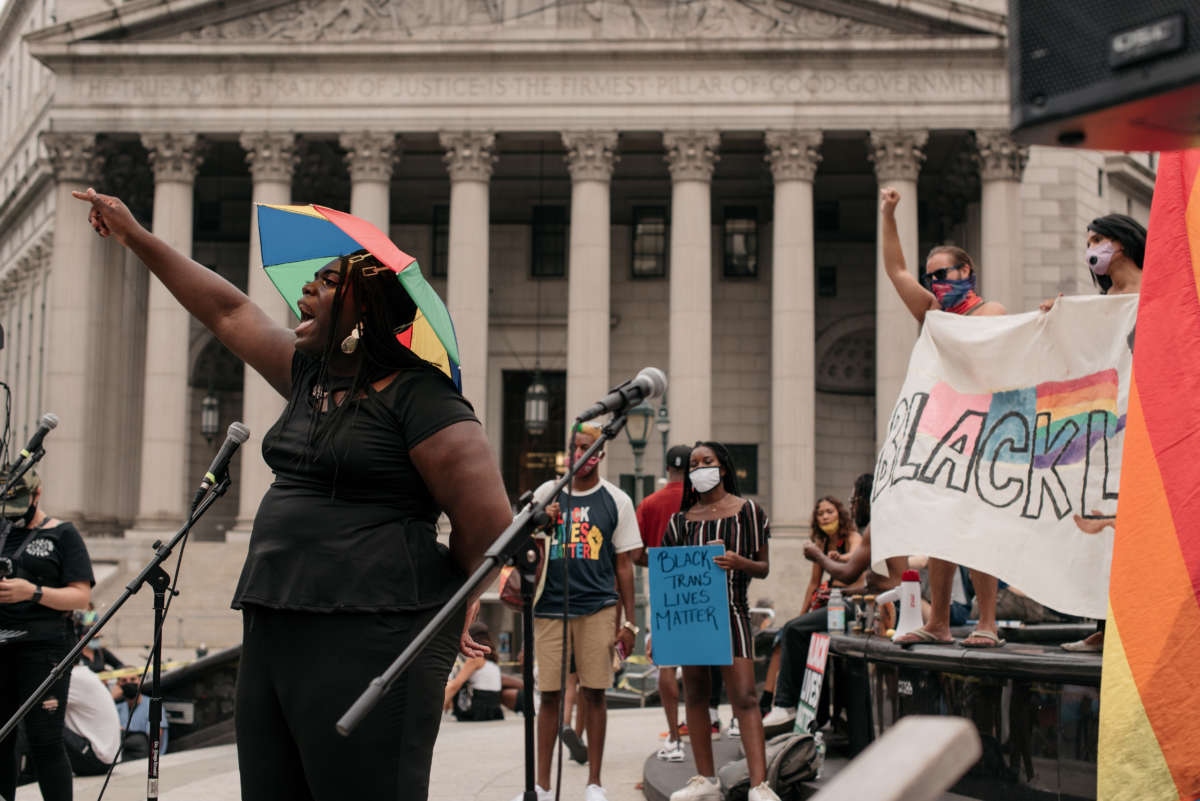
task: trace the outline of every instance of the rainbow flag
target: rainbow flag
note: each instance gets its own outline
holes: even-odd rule
[[[1110,585],[1102,683],[1098,765],[1099,801],[1192,801],[1200,797],[1200,695],[1196,679],[1200,663],[1200,457],[1200,265],[1200,149],[1162,154],[1151,213],[1138,320]]]

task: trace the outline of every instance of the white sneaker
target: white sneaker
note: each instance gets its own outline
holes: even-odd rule
[[[765,781],[756,787],[750,789],[747,797],[747,801],[781,801],[778,796]]]
[[[667,739],[665,743],[657,752],[656,757],[660,760],[671,762],[681,762],[685,760],[686,756],[681,742],[676,740]]]
[[[594,784],[589,784],[586,788],[584,801],[608,801],[605,791],[602,786]]]
[[[740,738],[740,723],[735,715],[731,720],[728,730],[728,736],[732,738]]]
[[[539,785],[535,785],[535,790],[537,801],[554,801],[554,796],[552,792],[544,789]],[[524,790],[516,795],[511,801],[523,801],[524,797]]]
[[[721,801],[721,794],[719,783],[714,782],[702,776],[697,775],[692,777],[684,787],[671,794],[669,801]]]
[[[763,726],[766,728],[785,725],[794,721],[796,716],[797,710],[796,706],[787,708],[775,706],[771,710],[763,719]]]

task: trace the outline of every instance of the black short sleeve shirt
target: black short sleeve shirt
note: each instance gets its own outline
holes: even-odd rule
[[[263,440],[263,456],[276,476],[257,511],[247,557],[232,605],[237,609],[247,604],[311,611],[398,611],[431,608],[448,600],[463,578],[436,537],[436,522],[441,511],[409,456],[411,449],[448,425],[477,420],[470,405],[444,376],[431,367],[403,370],[380,392],[368,388],[366,397],[342,401],[352,405],[339,432],[311,452],[306,444],[313,416],[323,414],[314,391],[319,364],[298,352],[293,361],[291,403]]]
[[[29,538],[28,544],[13,563],[13,575],[44,587],[59,588],[82,581],[95,585],[91,561],[82,537],[74,525],[68,522],[61,522],[56,525],[38,528],[32,532],[22,527],[11,528],[0,555],[10,559],[24,541]],[[12,604],[0,604],[0,628],[28,631],[21,642],[55,639],[65,636],[69,629],[70,613],[26,601]]]

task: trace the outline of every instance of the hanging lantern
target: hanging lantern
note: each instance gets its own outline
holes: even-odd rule
[[[525,394],[524,410],[524,420],[526,430],[530,436],[537,437],[543,434],[547,428],[549,417],[549,392],[542,380],[541,373],[537,370]]]
[[[201,433],[210,444],[220,429],[219,408],[219,401],[210,387],[208,392],[201,402],[201,412],[200,429]]]

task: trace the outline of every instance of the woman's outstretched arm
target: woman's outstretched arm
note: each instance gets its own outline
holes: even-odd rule
[[[923,323],[925,312],[938,309],[939,305],[933,293],[923,287],[907,268],[900,241],[895,216],[895,209],[900,201],[900,193],[896,190],[889,187],[881,190],[881,244],[884,267],[900,298],[919,323]]]
[[[141,260],[183,306],[236,355],[257,371],[283,396],[289,395],[295,337],[292,331],[273,321],[238,288],[212,270],[183,255],[140,225],[122,201],[115,197],[99,194],[90,188],[86,193],[72,192],[73,196],[91,204],[89,223],[103,237],[112,236]]]

